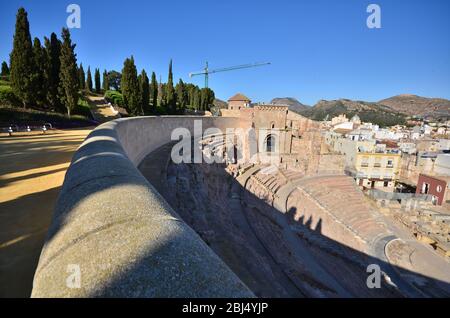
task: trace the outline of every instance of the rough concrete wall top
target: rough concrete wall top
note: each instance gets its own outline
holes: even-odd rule
[[[185,127],[192,132],[195,119],[202,120],[203,129],[210,127],[239,127],[243,122],[232,118],[176,117],[143,117],[128,119],[120,119],[101,125],[90,134],[73,157],[57,202],[53,218],[34,278],[32,297],[253,297],[252,293],[201,239],[190,227],[186,225],[135,167],[144,156],[158,147],[170,141],[172,129],[176,127]]]

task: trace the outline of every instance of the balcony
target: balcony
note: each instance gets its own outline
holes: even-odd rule
[[[381,167],[381,163],[374,163],[374,167]]]
[[[367,163],[361,163],[361,167],[369,167],[369,164]]]

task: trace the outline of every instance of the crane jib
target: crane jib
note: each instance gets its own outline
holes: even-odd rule
[[[208,87],[208,75],[211,74],[221,72],[230,71],[239,69],[255,67],[267,65],[272,64],[269,62],[263,62],[261,63],[256,63],[246,64],[228,67],[211,70],[208,69],[208,63],[206,63],[206,66],[204,70],[199,72],[195,72],[189,73],[190,78],[191,77],[199,75],[204,75],[205,77],[205,87]]]

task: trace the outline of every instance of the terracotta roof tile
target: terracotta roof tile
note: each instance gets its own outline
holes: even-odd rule
[[[250,99],[244,95],[240,93],[238,93],[228,99],[228,101],[246,101],[250,102]]]

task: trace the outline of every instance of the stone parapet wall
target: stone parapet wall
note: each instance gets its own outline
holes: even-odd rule
[[[230,128],[250,125],[234,118],[185,117],[145,117],[115,120],[104,124],[93,130],[73,157],[56,205],[53,218],[34,278],[32,297],[250,297],[254,295],[223,262],[177,214],[154,188],[141,174],[136,167],[147,154],[170,141],[172,129],[183,126],[193,133],[194,119],[202,120],[204,130],[209,127]]]

